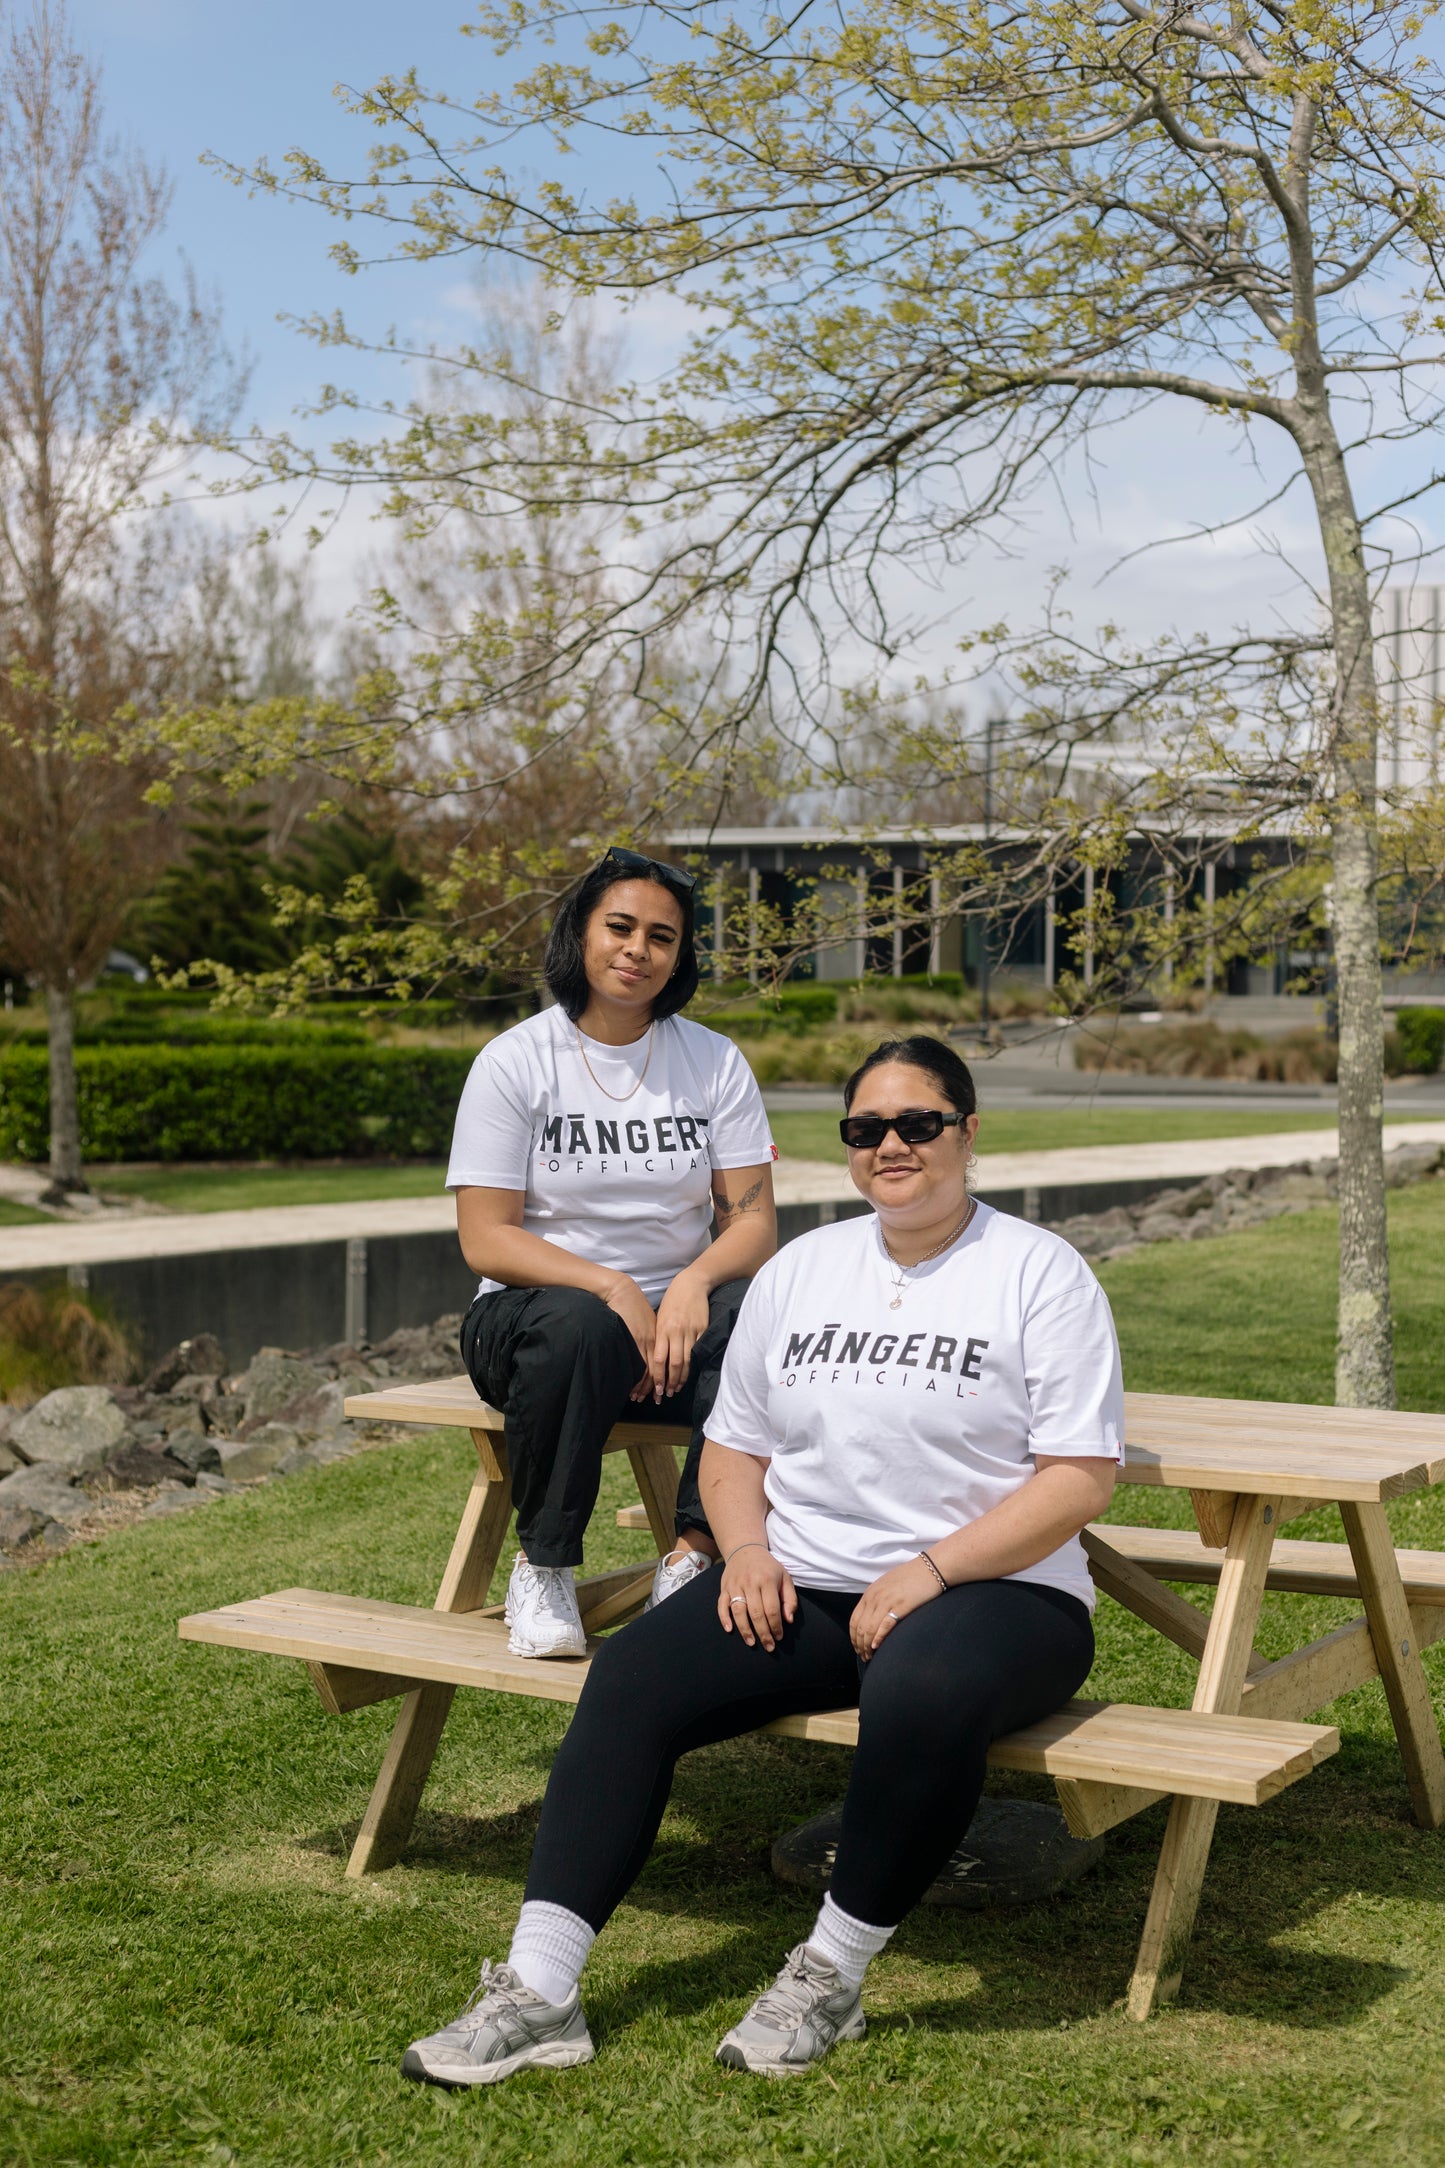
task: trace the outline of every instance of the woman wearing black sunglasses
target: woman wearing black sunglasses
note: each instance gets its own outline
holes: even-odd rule
[[[489,2083],[527,2065],[566,2066],[593,2054],[577,1986],[591,1943],[647,1861],[680,1754],[805,1711],[858,1707],[859,1731],[830,1888],[811,1933],[717,2049],[720,2062],[780,2076],[797,2073],[866,2029],[860,1994],[866,1968],[942,1870],[974,1816],[992,1739],[1042,1718],[1080,1688],[1092,1664],[1092,1587],[1078,1534],[1108,1504],[1122,1447],[1123,1401],[1118,1348],[1106,1299],[1086,1263],[1059,1237],[971,1198],[967,1176],[978,1121],[970,1072],[949,1047],[922,1036],[880,1046],[848,1083],[842,1127],[853,1182],[875,1211],[796,1239],[760,1270],[744,1300],[707,1430],[701,1488],[725,1567],[684,1589],[663,1619],[643,1617],[602,1646],[551,1774],[509,1964],[488,1968],[464,2017],[407,2051],[407,2074],[451,2086]]]
[[[614,847],[561,904],[547,943],[543,973],[556,1005],[504,1032],[479,1055],[462,1094],[447,1181],[456,1194],[461,1248],[483,1283],[462,1327],[462,1354],[481,1394],[505,1411],[520,1547],[506,1601],[513,1653],[535,1658],[581,1657],[585,1645],[572,1578],[597,1494],[605,1436],[625,1412],[694,1426],[679,1495],[676,1550],[657,1569],[652,1604],[677,1592],[716,1556],[697,1490],[697,1470],[720,1365],[747,1281],[776,1248],[768,1122],[753,1075],[731,1041],[679,1015],[698,987],[691,877],[664,863]]]

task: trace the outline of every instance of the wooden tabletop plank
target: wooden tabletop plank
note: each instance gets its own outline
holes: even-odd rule
[[[347,1396],[343,1410],[349,1419],[500,1432],[505,1428],[503,1413],[481,1399],[466,1376]],[[691,1440],[690,1425],[621,1419],[610,1432],[606,1450],[623,1450],[633,1445],[663,1442],[685,1447]]]
[[[1293,1496],[1384,1499],[1445,1479],[1445,1416],[1409,1411],[1380,1411],[1291,1403],[1131,1393],[1125,1395],[1127,1449],[1123,1480],[1197,1488],[1235,1488],[1258,1494],[1280,1489]],[[1205,1480],[1189,1482],[1190,1471]]]
[[[1125,1482],[1337,1501],[1380,1502],[1445,1479],[1445,1417],[1411,1412],[1383,1412],[1300,1404],[1126,1393],[1126,1460],[1120,1475]],[[348,1416],[361,1419],[501,1430],[503,1415],[480,1399],[469,1379],[465,1376],[351,1396],[344,1405]],[[683,1426],[623,1421],[612,1432],[611,1446],[684,1438]]]

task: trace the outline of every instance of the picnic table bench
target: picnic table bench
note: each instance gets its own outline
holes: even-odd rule
[[[1041,1722],[994,1742],[990,1766],[1051,1776],[1071,1830],[1098,1835],[1166,1797],[1173,1801],[1127,2003],[1137,2019],[1177,1992],[1220,1804],[1261,1805],[1338,1750],[1338,1730],[1302,1720],[1370,1677],[1383,1678],[1418,1820],[1434,1828],[1445,1818],[1445,1762],[1419,1651],[1445,1634],[1445,1554],[1394,1551],[1383,1504],[1445,1477],[1445,1422],[1437,1418],[1317,1407],[1127,1394],[1128,1448],[1121,1481],[1188,1489],[1198,1532],[1095,1525],[1084,1534],[1095,1584],[1200,1662],[1190,1710],[1074,1700]],[[458,1686],[575,1703],[589,1663],[514,1658],[499,1605],[486,1600],[512,1513],[503,1419],[464,1377],[354,1396],[345,1403],[350,1418],[469,1430],[479,1462],[433,1608],[292,1588],[182,1619],[181,1638],[304,1660],[325,1708],[335,1715],[400,1695],[399,1714],[346,1870],[353,1877],[385,1869],[403,1850]],[[606,1447],[627,1452],[657,1551],[670,1549],[683,1427],[624,1419]],[[1361,1618],[1271,1664],[1253,1650],[1265,1588],[1346,1596],[1363,1602]],[[578,1581],[579,1606],[589,1639],[635,1614],[648,1597],[655,1560]],[[787,1717],[768,1730],[840,1746],[857,1743],[856,1711]],[[1340,1507],[1347,1543],[1274,1542],[1280,1526],[1324,1502]],[[1206,1583],[1217,1590],[1210,1614],[1178,1595],[1168,1582]]]

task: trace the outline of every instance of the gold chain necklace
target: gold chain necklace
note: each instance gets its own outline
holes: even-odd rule
[[[647,1053],[642,1070],[632,1088],[624,1094],[613,1094],[604,1087],[593,1071],[587,1058],[580,1028],[574,1024],[579,1053],[589,1076],[597,1090],[614,1103],[625,1103],[637,1093],[645,1079],[650,1062],[655,1028],[655,1020],[649,1026]]]
[[[894,1311],[901,1306],[907,1282],[904,1275],[938,1256],[960,1238],[970,1223],[976,1208],[976,1198],[970,1198],[968,1207],[961,1221],[944,1240],[908,1266],[901,1265],[890,1249],[880,1221],[880,1238],[891,1265],[898,1266],[897,1273],[889,1273],[896,1293],[887,1306]]]

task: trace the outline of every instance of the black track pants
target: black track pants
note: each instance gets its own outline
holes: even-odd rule
[[[643,1373],[642,1357],[625,1323],[597,1295],[571,1288],[502,1289],[475,1299],[460,1332],[463,1358],[480,1395],[505,1414],[519,1542],[532,1564],[548,1567],[578,1565],[583,1557],[583,1536],[597,1499],[604,1441],[618,1419],[692,1425],[693,1434],[679,1489],[675,1530],[707,1529],[697,1484],[704,1426],[717,1395],[722,1359],[748,1282],[740,1279],[720,1286],[711,1294],[708,1325],[694,1346],[689,1376],[678,1393],[660,1402],[630,1403],[629,1395]]]
[[[859,1665],[846,1631],[857,1596],[800,1590],[798,1615],[773,1654],[723,1631],[717,1616],[718,1577],[712,1570],[608,1640],[594,1659],[577,1711],[552,1767],[528,1877],[526,1898],[563,1905],[600,1930],[643,1867],[659,1829],[678,1756],[794,1713],[858,1706],[861,1718],[831,1888],[839,1907],[876,1927],[897,1925],[937,1877],[974,1817],[991,1740],[1050,1713],[1079,1690],[1092,1665],[1094,1636],[1086,1607],[1072,1596],[1035,1584],[1009,1580],[958,1585],[902,1620],[866,1667]]]

